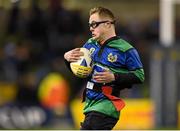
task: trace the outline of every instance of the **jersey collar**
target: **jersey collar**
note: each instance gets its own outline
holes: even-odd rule
[[[115,37],[112,37],[106,40],[102,45],[103,46],[107,45],[108,43],[115,40],[120,39],[118,36],[113,36]]]

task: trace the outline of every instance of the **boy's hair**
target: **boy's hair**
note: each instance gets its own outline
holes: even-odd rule
[[[95,7],[91,9],[89,13],[90,17],[92,14],[98,13],[100,17],[104,17],[103,18],[105,17],[110,18],[113,22],[115,19],[115,18],[113,14],[109,9],[102,7]]]

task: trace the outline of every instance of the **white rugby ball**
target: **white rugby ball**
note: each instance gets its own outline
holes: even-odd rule
[[[81,59],[75,62],[71,62],[70,65],[70,67],[72,71],[77,77],[84,78],[88,77],[92,70],[91,64],[92,60],[91,58],[90,51],[88,49],[84,48],[80,48],[80,51],[84,53],[84,55],[80,57]]]

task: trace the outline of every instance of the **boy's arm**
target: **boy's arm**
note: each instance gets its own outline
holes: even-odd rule
[[[115,79],[112,83],[116,85],[118,86],[116,87],[123,88],[131,88],[133,84],[139,84],[143,83],[145,78],[144,76],[144,72],[142,64],[140,60],[140,58],[136,50],[133,47],[133,49],[126,52],[126,57],[127,57],[126,61],[126,65],[129,71],[128,73],[115,73],[114,75]]]

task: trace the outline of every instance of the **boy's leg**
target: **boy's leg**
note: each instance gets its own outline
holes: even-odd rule
[[[81,130],[109,130],[113,129],[113,128],[116,124],[118,120],[119,119],[116,119],[114,118],[101,113],[93,111],[94,112],[90,112],[85,115],[85,119],[83,123],[81,125]]]

